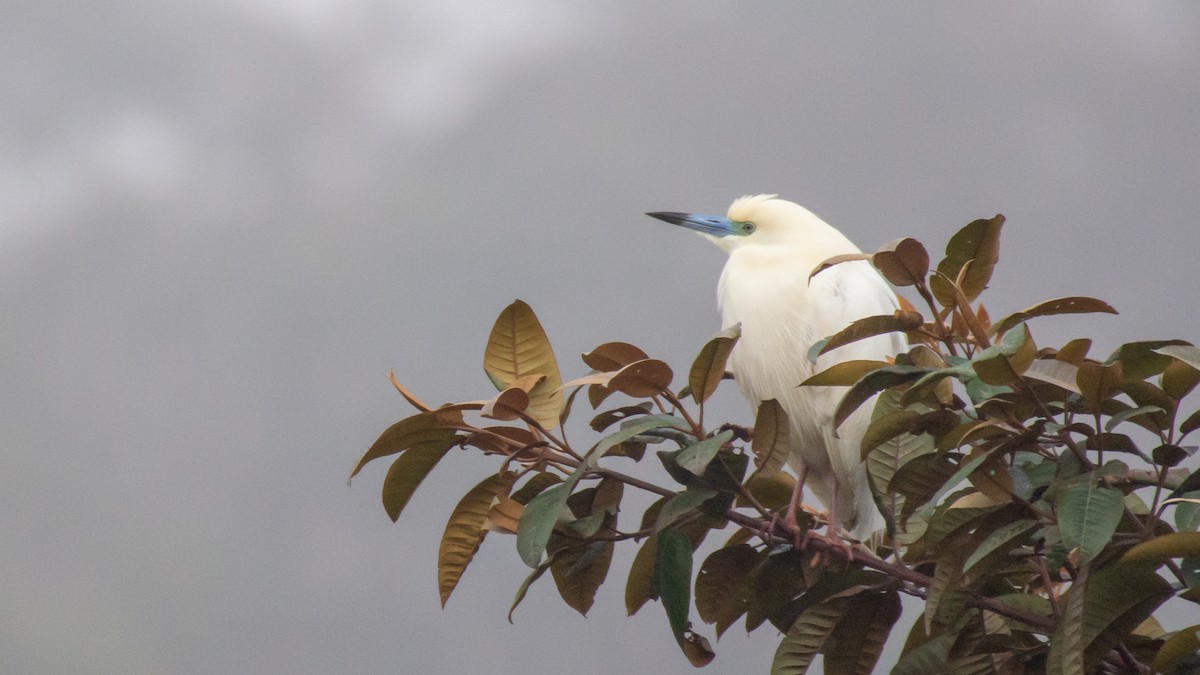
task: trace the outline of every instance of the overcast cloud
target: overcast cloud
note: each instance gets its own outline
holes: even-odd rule
[[[721,252],[641,214],[653,210],[721,212],[738,195],[771,191],[805,204],[867,248],[912,235],[937,249],[965,222],[1002,212],[1009,218],[988,305],[1003,314],[1053,296],[1088,294],[1110,301],[1121,315],[1039,320],[1031,327],[1041,346],[1088,334],[1101,355],[1125,340],[1200,336],[1200,300],[1195,281],[1200,184],[1200,6],[1186,2],[932,4],[435,2],[233,0],[178,4],[131,0],[116,3],[8,2],[0,13],[0,429],[0,670],[16,673],[689,672],[656,605],[627,620],[621,594],[632,551],[621,553],[587,620],[561,604],[548,580],[533,589],[509,626],[504,615],[526,571],[506,537],[490,537],[445,610],[438,608],[435,552],[448,511],[494,464],[452,452],[393,526],[378,502],[384,466],[372,466],[346,487],[346,474],[379,432],[407,412],[386,379],[389,369],[429,403],[484,397],[490,388],[479,363],[493,317],[517,296],[537,309],[569,377],[586,372],[576,355],[605,340],[629,340],[682,369],[718,325],[714,299]],[[719,643],[711,672],[765,672],[779,636],[766,627],[747,639],[734,628]],[[721,414],[747,422],[745,403],[727,395]]]

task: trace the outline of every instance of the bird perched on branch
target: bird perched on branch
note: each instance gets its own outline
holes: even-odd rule
[[[796,510],[805,484],[828,507],[831,536],[841,530],[860,541],[876,528],[879,518],[867,483],[866,468],[860,458],[861,439],[870,421],[872,405],[863,405],[835,431],[832,419],[845,387],[797,386],[813,374],[840,362],[858,359],[884,360],[906,349],[901,333],[886,334],[847,344],[809,361],[810,346],[864,317],[893,313],[899,306],[894,292],[868,261],[845,262],[809,278],[816,265],[833,256],[860,252],[850,240],[802,206],[770,195],[740,197],[730,207],[726,217],[672,212],[648,213],[655,218],[694,230],[730,255],[719,280],[718,301],[724,328],[741,323],[741,336],[727,363],[743,394],[755,408],[764,400],[777,399],[790,421],[789,463],[797,475],[797,484],[783,524],[796,532]]]

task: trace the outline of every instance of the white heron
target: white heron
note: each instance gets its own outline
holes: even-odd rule
[[[845,387],[799,387],[800,382],[838,362],[857,359],[884,360],[906,349],[903,334],[891,333],[855,342],[827,352],[813,363],[807,356],[811,346],[863,317],[893,313],[899,307],[896,295],[868,261],[841,263],[809,279],[815,266],[834,255],[860,252],[848,238],[800,205],[768,195],[746,196],[732,202],[726,217],[674,212],[655,212],[646,215],[694,230],[727,252],[729,256],[718,285],[718,302],[724,328],[741,323],[741,337],[727,363],[743,394],[755,408],[764,400],[776,399],[790,418],[789,463],[797,475],[796,487],[783,524],[796,532],[796,509],[805,483],[828,508],[831,535],[843,532],[860,541],[875,529],[880,519],[868,487],[865,467],[860,458],[860,442],[870,420],[872,405],[862,406],[835,431],[832,418]]]

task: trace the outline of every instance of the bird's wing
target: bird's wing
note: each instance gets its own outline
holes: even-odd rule
[[[869,531],[876,520],[873,502],[867,494],[866,476],[860,453],[861,440],[869,424],[874,404],[873,400],[864,404],[837,429],[833,429],[832,416],[847,387],[814,387],[812,393],[816,408],[830,415],[822,429],[831,467],[839,485],[839,512],[858,534]],[[856,320],[870,316],[891,314],[899,307],[895,292],[866,261],[843,264],[827,270],[813,279],[812,297],[817,304],[821,324],[831,336]],[[817,359],[814,371],[819,372],[837,363],[860,359],[884,361],[907,348],[903,333],[890,333],[854,342],[826,353]],[[819,279],[822,286],[816,287]]]

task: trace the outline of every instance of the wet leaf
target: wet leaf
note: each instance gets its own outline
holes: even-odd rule
[[[923,282],[929,270],[930,257],[924,247],[917,239],[901,238],[884,245],[872,255],[872,262],[886,280],[894,286],[908,286]]]
[[[1050,315],[1086,313],[1104,313],[1117,314],[1118,312],[1107,303],[1091,297],[1073,296],[1043,301],[1006,317],[992,326],[991,332],[997,335],[1001,334],[1010,328],[1031,318]]]
[[[924,319],[919,313],[896,310],[893,314],[872,316],[854,321],[846,328],[827,338],[821,346],[809,355],[810,360],[816,361],[816,357],[822,355],[842,346],[867,338],[897,331],[904,332],[916,329],[923,325]]]
[[[946,247],[946,257],[938,264],[937,269],[945,278],[934,277],[930,279],[930,287],[938,301],[945,307],[953,306],[955,301],[953,288],[945,279],[956,280],[965,266],[971,264],[961,283],[961,290],[968,301],[974,301],[987,285],[999,256],[999,238],[1005,218],[999,214],[992,218],[976,220],[964,227],[951,238]]]
[[[689,372],[689,385],[694,400],[698,403],[704,403],[717,388],[724,376],[727,361],[740,335],[740,324],[736,324],[715,335],[701,350],[695,359]]]
[[[641,349],[631,344],[620,342],[609,342],[596,347],[593,351],[582,355],[583,362],[594,370],[601,372],[615,372],[632,363],[650,358]]]
[[[444,607],[464,571],[475,555],[487,532],[484,528],[493,503],[507,495],[516,477],[514,472],[505,472],[487,477],[464,495],[451,513],[441,540],[438,556],[438,578],[441,603]]]
[[[1081,562],[1091,561],[1108,545],[1120,521],[1124,508],[1124,499],[1120,491],[1093,483],[1090,477],[1082,477],[1060,491],[1054,503],[1063,543],[1072,548],[1079,547]]]
[[[529,390],[529,415],[547,430],[557,426],[563,403],[560,374],[555,357],[545,333],[533,310],[524,302],[517,300],[503,310],[493,326],[484,355],[484,370],[500,390],[516,385],[523,378],[532,375],[541,375],[545,378]]]

